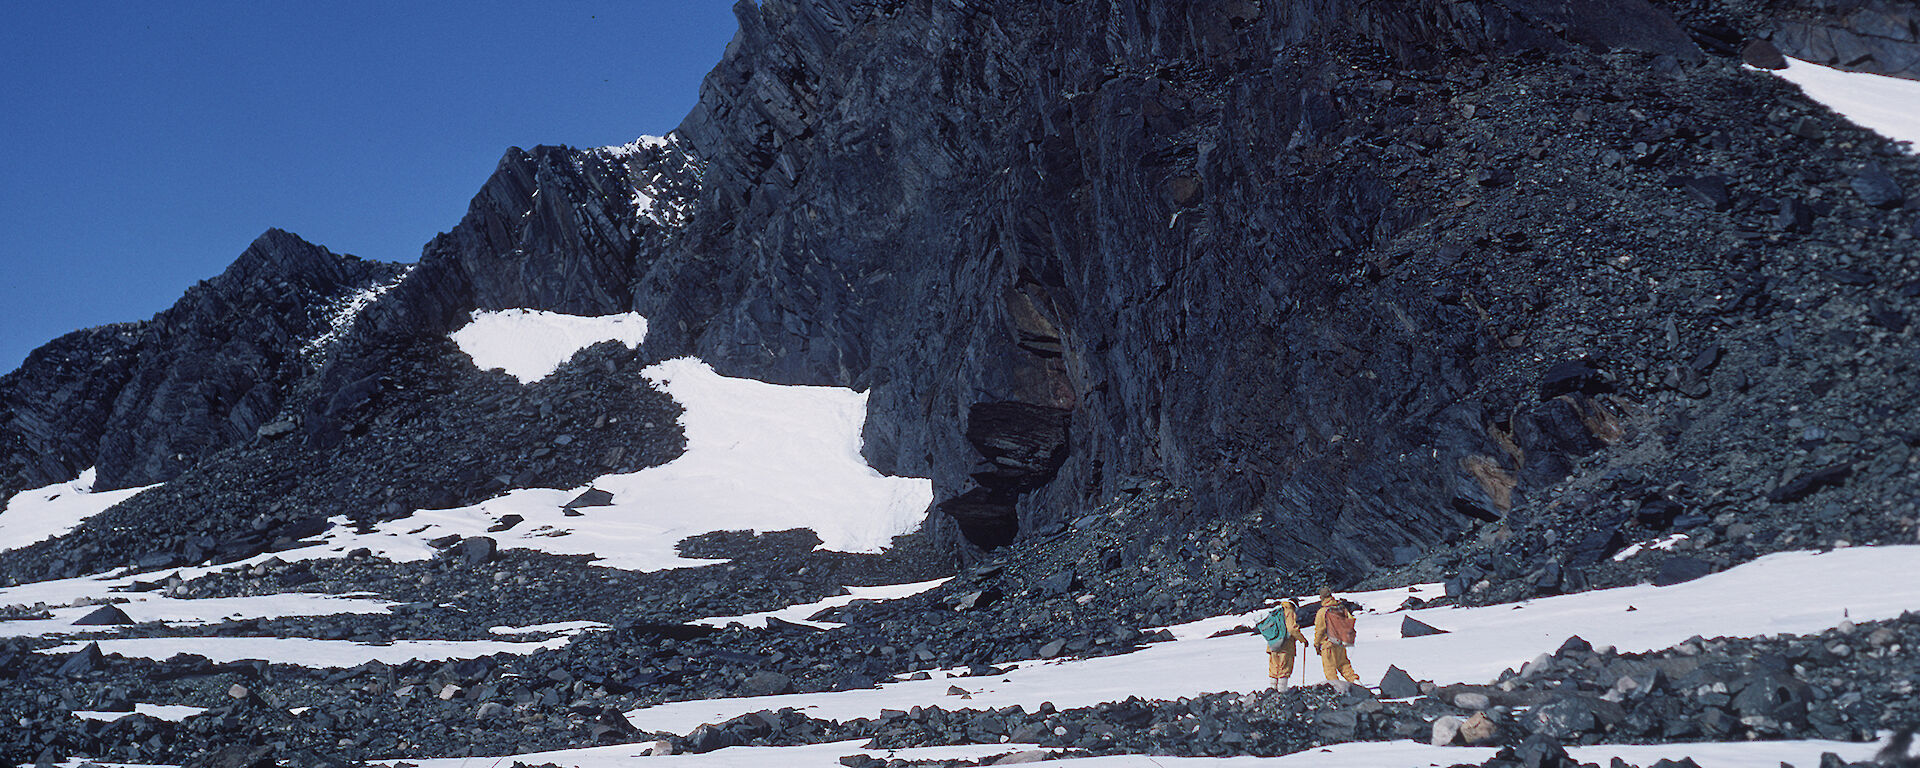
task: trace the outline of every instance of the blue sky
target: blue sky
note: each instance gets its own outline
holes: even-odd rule
[[[507,146],[605,146],[671,130],[695,103],[700,79],[717,63],[736,26],[729,3],[718,0],[526,3],[329,0],[324,3],[196,2],[136,3],[78,2],[10,3],[0,26],[0,303],[0,374],[15,369],[32,348],[75,328],[146,318],[170,305],[191,284],[221,272],[262,230],[277,226],[338,252],[391,261],[413,261],[431,236],[454,225]]]

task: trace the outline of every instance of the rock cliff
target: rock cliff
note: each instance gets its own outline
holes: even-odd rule
[[[87,332],[42,349],[0,389],[22,403],[2,433],[15,488],[98,464],[110,485],[171,479],[275,417],[300,425],[301,451],[348,446],[371,468],[369,436],[401,428],[382,394],[429,379],[463,404],[478,385],[428,370],[458,364],[443,340],[473,309],[529,307],[592,315],[635,309],[652,320],[646,358],[696,353],[730,374],[871,390],[866,453],[881,471],[936,479],[932,532],[963,557],[1058,526],[1098,503],[1169,483],[1190,493],[1183,513],[1226,524],[1226,544],[1202,546],[1186,518],[1149,523],[1141,533],[1198,562],[1325,568],[1347,580],[1452,544],[1528,555],[1471,566],[1489,573],[1556,558],[1573,564],[1525,582],[1562,590],[1628,532],[1710,524],[1725,537],[1731,511],[1780,509],[1775,523],[1741,530],[1747,553],[1790,544],[1808,509],[1864,504],[1857,537],[1901,535],[1911,415],[1872,409],[1911,394],[1914,215],[1903,192],[1920,182],[1911,158],[1740,63],[1757,40],[1798,51],[1793,23],[1877,30],[1866,6],[1643,0],[1069,2],[770,0],[735,7],[742,28],[672,137],[595,150],[510,150],[460,223],[303,370],[292,349],[321,331],[305,306],[395,276],[394,267],[344,262],[274,232],[248,252],[256,263],[297,267],[279,290],[245,256],[228,275],[265,293],[229,300],[224,275],[149,324]],[[279,310],[265,326],[211,333],[196,318],[239,316],[241,306]],[[586,471],[580,462],[513,477],[502,488]],[[466,467],[498,447],[478,439],[445,460]],[[237,509],[269,509],[270,500],[229,489]],[[483,486],[479,473],[403,473]]]

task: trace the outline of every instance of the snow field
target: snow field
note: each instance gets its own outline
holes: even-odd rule
[[[1570,635],[1630,653],[1671,647],[1697,635],[1750,637],[1784,633],[1813,633],[1832,628],[1848,617],[1857,622],[1891,618],[1920,607],[1920,580],[1911,576],[1920,563],[1920,546],[1852,547],[1827,553],[1794,552],[1771,555],[1727,571],[1669,587],[1634,586],[1479,608],[1435,608],[1388,615],[1362,614],[1352,659],[1364,682],[1378,681],[1389,665],[1397,665],[1417,679],[1483,684],[1541,654],[1551,654]],[[719,722],[754,711],[791,707],[816,718],[842,720],[877,716],[879,710],[931,706],[983,709],[1020,705],[1032,710],[1045,701],[1065,709],[1137,697],[1170,700],[1223,691],[1253,691],[1266,685],[1264,648],[1257,638],[1242,634],[1210,639],[1211,632],[1256,621],[1265,611],[1200,621],[1174,628],[1176,641],[1149,645],[1135,653],[1082,660],[1019,662],[1004,675],[893,682],[878,689],[668,703],[632,711],[628,718],[642,730],[684,733],[701,724]],[[1431,585],[1351,595],[1369,606],[1394,605]],[[1445,630],[1450,634],[1399,638],[1400,614]],[[1307,683],[1322,682],[1316,659],[1302,659]],[[968,698],[946,695],[949,685],[967,690]],[[1864,582],[1878,585],[1873,591],[1857,590]]]
[[[511,309],[490,312],[475,311],[469,323],[450,334],[451,340],[483,370],[501,370],[526,384],[545,378],[581,350],[601,342],[616,341],[635,349],[646,337],[646,320],[635,312],[597,317],[584,317],[529,309]]]
[[[1788,57],[1789,68],[1770,72],[1797,85],[1805,94],[1855,123],[1894,140],[1920,143],[1920,81],[1835,69]]]
[[[643,375],[684,406],[685,453],[669,463],[631,473],[602,476],[589,485],[571,489],[519,489],[474,505],[444,510],[422,510],[362,534],[338,524],[326,537],[328,550],[342,554],[362,546],[395,561],[422,560],[437,554],[427,541],[447,535],[492,537],[500,546],[567,555],[593,555],[604,566],[643,572],[722,562],[680,557],[677,542],[705,533],[730,530],[775,531],[802,527],[814,530],[828,550],[875,553],[919,525],[932,501],[931,480],[882,476],[866,464],[860,453],[866,395],[838,387],[784,386],[719,375],[703,362],[684,357],[648,367]],[[611,505],[580,508],[578,517],[565,515],[564,505],[590,487],[613,493]],[[507,531],[488,531],[509,513],[524,520]]]
[[[8,499],[5,507],[0,510],[0,552],[21,548],[68,533],[87,519],[153,486],[94,493],[95,469],[89,467],[76,480],[18,492]]]

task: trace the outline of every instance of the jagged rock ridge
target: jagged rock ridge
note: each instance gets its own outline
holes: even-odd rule
[[[0,433],[7,451],[0,461],[0,490],[11,491],[70,479],[86,468],[97,465],[99,488],[133,487],[169,479],[205,456],[249,437],[276,414],[301,371],[300,346],[327,329],[329,303],[396,274],[396,266],[336,254],[275,228],[257,238],[225,272],[190,289],[175,305],[147,321],[79,331],[35,351],[19,369],[0,380]]]

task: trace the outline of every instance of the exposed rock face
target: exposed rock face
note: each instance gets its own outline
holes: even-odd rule
[[[1911,79],[1920,79],[1920,9],[1909,3],[1880,0],[1798,0],[1778,4],[1787,7],[1776,10],[1780,17],[1770,39],[1785,54],[1826,66]]]
[[[886,472],[933,475],[954,538],[982,547],[1051,523],[1148,476],[1192,488],[1202,514],[1257,517],[1246,550],[1258,562],[1328,561],[1349,574],[1478,522],[1550,506],[1548,494],[1588,456],[1688,422],[1680,407],[1649,414],[1648,399],[1708,400],[1731,433],[1730,402],[1781,402],[1795,381],[1712,385],[1712,379],[1765,361],[1772,294],[1818,291],[1826,255],[1795,237],[1826,227],[1799,181],[1753,173],[1759,157],[1820,149],[1826,118],[1777,116],[1779,84],[1738,71],[1741,50],[1773,20],[1744,4],[1565,3],[973,3],[963,7],[819,0],[741,5],[742,31],[678,133],[704,167],[700,204],[685,230],[647,252],[634,306],[659,321],[653,343],[761,377],[873,388],[867,453]],[[982,408],[1006,403],[1062,415],[1067,428],[1057,468],[1009,475],[973,426]],[[1758,237],[1778,257],[1766,287],[1711,279]],[[1723,297],[1712,312],[1688,312],[1646,292],[1648,286]],[[1556,362],[1587,359],[1600,367],[1572,387],[1545,391]],[[1708,455],[1728,448],[1694,431],[1674,444]],[[1659,256],[1627,265],[1592,260],[1602,252]]]
[[[1454,501],[1497,515],[1512,502],[1458,468],[1497,453],[1480,406],[1461,402],[1489,340],[1473,332],[1473,310],[1411,286],[1348,288],[1360,252],[1424,216],[1396,205],[1390,187],[1364,163],[1315,170],[1284,166],[1347,135],[1346,116],[1321,80],[1330,58],[1317,52],[1351,34],[1415,64],[1438,61],[1439,41],[1482,53],[1630,48],[1694,60],[1702,54],[1670,16],[1642,2],[1458,4],[991,4],[964,9],[843,2],[772,3],[740,9],[743,30],[680,132],[706,167],[700,208],[683,240],[657,257],[636,301],[663,329],[656,338],[763,376],[874,387],[868,453],[885,471],[933,475],[964,537],[986,547],[1004,540],[1012,519],[1031,527],[1144,474],[1203,488],[1202,505],[1217,513],[1273,508],[1276,522],[1316,540],[1338,532],[1344,561],[1369,557],[1455,526]],[[1044,473],[979,472],[974,416],[1001,403],[1053,410],[1069,424],[1071,456]],[[1565,431],[1574,403],[1535,420],[1534,447],[1591,440]],[[1408,462],[1409,447],[1437,445],[1440,456]],[[1566,466],[1544,450],[1536,476]]]
[[[102,436],[112,416],[115,397],[131,375],[138,359],[140,324],[126,323],[72,332],[35,350],[20,368],[0,379],[0,463],[0,498],[20,489],[44,486],[73,478],[93,463]]]
[[[174,306],[148,321],[76,332],[34,352],[20,369],[0,380],[0,401],[6,404],[0,425],[7,454],[0,464],[0,490],[15,490],[69,479],[88,466],[98,465],[98,488],[132,487],[169,479],[211,453],[248,438],[274,415],[301,370],[300,347],[328,329],[330,302],[395,274],[396,267],[335,254],[281,230],[269,230],[254,242],[225,273],[192,287]]]
[[[314,328],[260,327],[214,372],[185,364],[215,337],[190,321],[227,306],[201,294],[146,327],[64,340],[21,380],[75,413],[110,412],[101,432],[69,429],[64,415],[36,409],[7,431],[16,475],[52,478],[98,459],[109,485],[168,478],[239,435],[322,455],[373,433],[406,432],[385,376],[399,358],[420,381],[463,389],[428,369],[449,360],[443,336],[476,309],[528,307],[591,315],[636,309],[651,319],[644,358],[696,353],[728,373],[781,382],[837,384],[871,391],[866,453],[883,472],[935,478],[937,534],[966,554],[1046,529],[1094,503],[1163,480],[1191,492],[1181,513],[1237,522],[1231,538],[1245,560],[1363,574],[1478,524],[1504,529],[1555,515],[1553,539],[1526,542],[1579,568],[1619,550],[1626,511],[1645,499],[1648,519],[1692,520],[1693,497],[1760,499],[1759,468],[1805,463],[1777,436],[1757,435],[1809,386],[1843,411],[1901,379],[1897,367],[1825,371],[1834,357],[1793,345],[1842,336],[1904,361],[1913,265],[1890,253],[1890,242],[1913,235],[1904,190],[1916,187],[1912,160],[1796,99],[1786,86],[1739,68],[1781,19],[1853,24],[1862,16],[1823,7],[1761,8],[1755,2],[1574,0],[926,4],[872,0],[774,0],[737,6],[742,29],[673,139],[595,150],[509,151],[465,218],[427,246],[418,266],[353,323],[304,378],[284,352]],[[486,440],[443,459],[471,483],[443,491],[452,499],[535,481],[540,471],[498,480],[481,471]],[[263,260],[316,273],[312,287],[391,278],[391,268],[369,267],[355,280],[297,252]],[[1857,457],[1817,454],[1876,489],[1907,482],[1897,466],[1852,474]],[[1883,455],[1905,439],[1882,427],[1847,441],[1860,456]],[[70,362],[98,351],[156,362],[131,372]],[[1810,485],[1779,503],[1813,503],[1839,481]],[[1537,577],[1553,589],[1575,588],[1579,575],[1555,569]],[[260,458],[235,457],[220,473],[242,476]],[[1561,503],[1566,483],[1602,488]],[[356,462],[385,454],[362,438]],[[591,461],[548,469],[575,478]]]

